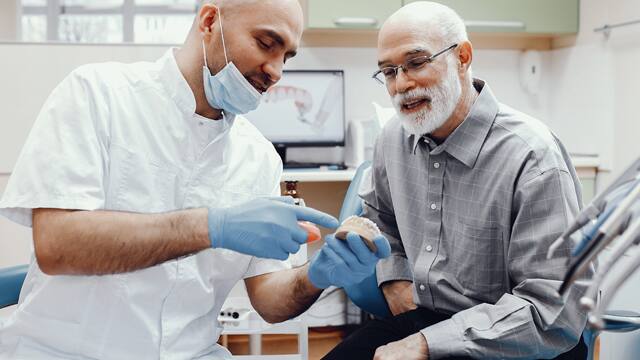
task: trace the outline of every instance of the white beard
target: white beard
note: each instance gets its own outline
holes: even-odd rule
[[[431,133],[441,127],[453,113],[462,93],[462,88],[456,72],[448,70],[447,77],[440,85],[429,88],[417,88],[404,93],[399,93],[394,96],[392,100],[403,127],[408,133],[421,136],[422,135]],[[423,98],[426,97],[431,100],[424,108],[414,113],[406,114],[402,112],[402,103],[415,98]],[[450,66],[449,69],[456,69]]]

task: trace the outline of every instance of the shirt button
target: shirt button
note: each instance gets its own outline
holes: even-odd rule
[[[437,162],[433,164],[434,168],[437,169],[440,167],[440,164]]]
[[[423,291],[427,288],[425,286],[424,284],[420,284],[419,287],[420,290]]]
[[[434,248],[430,245],[427,245],[429,246],[425,246],[427,247],[425,248],[427,252],[431,252],[433,249]]]
[[[432,210],[436,210],[437,209],[437,205],[434,203],[432,203],[430,207]]]
[[[199,123],[200,127],[201,126],[204,124],[201,120]]]

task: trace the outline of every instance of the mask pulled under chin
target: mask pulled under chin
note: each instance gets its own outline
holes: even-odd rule
[[[227,113],[236,114],[244,114],[256,109],[260,103],[262,95],[252,86],[234,64],[228,59],[227,54],[223,28],[222,24],[223,20],[220,9],[218,9],[220,31],[223,50],[226,64],[215,76],[211,74],[208,65],[205,43],[204,38],[202,43],[204,63],[203,70],[203,79],[205,95],[209,105],[216,109],[220,109]]]
[[[226,66],[215,75],[211,75],[211,73],[207,66],[203,66],[203,75],[205,95],[210,106],[234,114],[244,114],[254,110],[259,106],[262,96],[245,78],[233,63],[229,62]]]

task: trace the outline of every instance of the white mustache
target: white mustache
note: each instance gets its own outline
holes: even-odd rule
[[[417,88],[419,89],[414,89],[404,93],[399,93],[393,96],[393,101],[394,105],[399,109],[404,104],[412,102],[416,100],[420,100],[425,99],[430,103],[432,102],[432,93],[429,89],[421,88]]]

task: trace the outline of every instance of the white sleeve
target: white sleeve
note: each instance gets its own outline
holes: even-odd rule
[[[76,70],[69,75],[53,90],[40,112],[21,152],[0,202],[0,214],[22,225],[31,226],[32,220],[32,208],[51,208],[89,210],[103,208],[105,203],[104,177],[106,173],[107,161],[106,126],[102,123],[106,118],[102,113],[106,111],[106,104],[101,108],[95,105],[98,100],[86,77],[80,76],[80,71]]]
[[[245,271],[244,279],[268,273],[274,272],[291,268],[291,263],[290,258],[295,255],[291,255],[287,260],[283,261],[253,257],[246,272]],[[270,195],[276,197],[281,195],[280,186],[280,180],[282,172],[282,163],[280,162],[278,166],[278,171],[276,171],[271,183],[275,183],[271,192]],[[306,246],[302,246],[300,251],[306,251]]]

